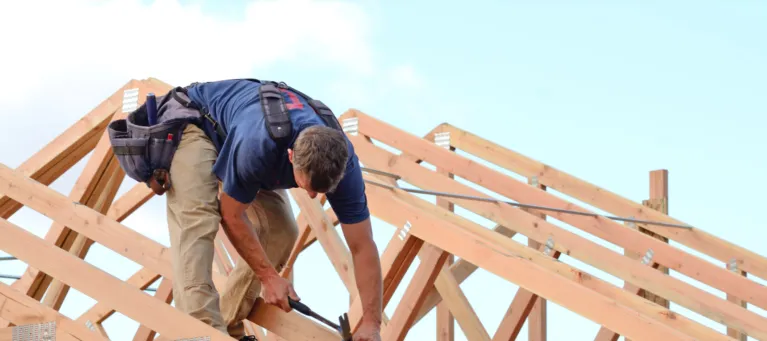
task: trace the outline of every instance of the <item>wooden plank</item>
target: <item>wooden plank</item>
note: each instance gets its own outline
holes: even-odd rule
[[[607,218],[536,210],[628,250],[643,253],[649,249],[653,249],[655,261],[701,282],[728,293],[739,293],[744,299],[753,304],[767,309],[767,286],[746,279],[702,259],[652,237],[627,229],[619,223]],[[350,111],[348,114],[358,118],[360,133],[389,144],[393,147],[410,153],[436,166],[448,168],[453,174],[492,190],[511,199],[530,204],[584,212],[590,211],[545,191],[541,191],[479,163],[467,162],[467,159],[438,147],[431,143],[357,111]],[[444,190],[444,187],[428,187]],[[688,231],[683,229],[675,229],[681,231]]]
[[[459,324],[469,340],[484,340],[490,337],[458,286],[459,283],[451,271],[442,270],[435,281],[435,290],[441,287],[441,291],[436,294],[442,301],[441,293],[445,293],[444,297],[450,297],[451,310],[457,312],[457,319]],[[511,340],[515,339],[538,296],[529,292],[525,288],[520,288],[501,326],[492,340]],[[404,224],[402,217],[398,215],[396,210],[375,211],[377,217],[395,226]],[[497,227],[504,232],[507,237],[513,236],[513,232]],[[469,275],[465,272],[459,272],[463,281]],[[383,180],[379,177],[364,175],[368,179]],[[554,258],[559,258],[559,252],[555,252]],[[387,251],[395,241],[393,240],[387,247]],[[418,313],[425,313],[423,306]],[[463,260],[468,266],[472,264]],[[510,315],[511,310],[515,313]]]
[[[56,278],[95,300],[102,301],[115,307],[120,313],[157,331],[168,337],[176,339],[209,336],[211,340],[233,340],[229,336],[194,318],[138,290],[134,287],[75,256],[46,242],[42,239],[3,219],[0,219],[0,232],[5,237],[0,240],[0,247],[21,260]]]
[[[650,200],[643,201],[643,205],[655,210],[668,214],[668,170],[657,170],[650,173]],[[629,291],[664,307],[670,307],[670,302],[662,297],[629,283],[624,283],[624,289]],[[604,327],[601,327],[594,341],[617,341],[619,337],[618,334]],[[668,244],[668,239],[644,228],[645,227],[632,224],[628,224],[630,228],[636,229],[640,232],[662,241]],[[624,254],[633,259],[640,260],[644,255],[636,252],[628,251],[624,251]],[[651,266],[665,274],[669,274],[669,269],[653,261]]]
[[[739,341],[747,341],[748,335],[734,328],[728,327],[727,330],[727,335],[730,336]],[[743,308],[747,308],[747,302],[742,300],[735,295],[727,294],[727,300]],[[743,276],[746,276],[746,273],[738,270],[737,273]]]
[[[751,335],[767,334],[767,319],[761,316],[731,304],[723,299],[683,281],[663,274],[625,257],[619,256],[611,250],[599,244],[509,205],[489,205],[484,202],[452,198],[448,198],[452,202],[498,223],[512,228],[543,244],[550,237],[556,241],[555,249],[639,286],[650,289],[679,304],[721,323],[740,329]],[[405,181],[420,187],[461,194],[476,196],[484,196],[481,192],[443,176],[435,176],[432,171],[408,161],[398,161],[397,156],[356,136],[350,137],[363,162],[370,167],[401,175]]]
[[[137,87],[139,83],[135,79],[128,82],[62,133],[52,140],[18,167],[19,172],[36,180],[45,185],[49,185],[56,179],[77,163],[95,147],[101,135],[110,121],[114,113],[121,107],[124,90]],[[0,194],[0,217],[7,219],[22,207],[19,203],[12,201],[10,197]]]
[[[85,324],[89,322],[95,325],[100,324],[114,313],[115,311],[113,306],[104,302],[98,302],[84,313],[79,316],[76,321],[81,324]],[[162,276],[146,268],[141,268],[124,282],[143,291]]]
[[[137,184],[112,204],[106,216],[120,222],[154,196],[154,193],[143,184]],[[17,280],[11,285],[14,289],[24,291],[28,293],[33,289],[38,290],[33,286],[32,281],[38,281],[36,285],[40,285],[40,279],[44,277],[35,269],[28,266],[26,272]]]
[[[514,297],[497,330],[493,337],[493,341],[509,341],[516,340],[527,318],[529,322],[528,327],[528,339],[531,341],[537,339],[543,339],[547,338],[545,320],[545,304],[540,309],[543,311],[535,312],[538,302],[547,302],[542,298],[526,289],[520,287]],[[552,259],[559,259],[561,253],[558,251],[553,251]],[[539,321],[535,321],[534,314],[544,315]],[[538,243],[537,250],[543,252],[545,246]],[[532,246],[529,242],[527,246]]]
[[[400,190],[393,191],[370,185],[367,192],[372,211],[378,216],[382,212],[395,211],[403,219],[414,221],[410,231],[416,236],[444,246],[446,250],[522,287],[600,324],[615,323],[614,328],[619,325],[633,331],[631,337],[668,340],[672,334],[674,339],[681,336],[677,333],[687,333],[699,340],[730,340],[726,336],[696,322],[674,313],[665,308],[652,304],[613,285],[561,262],[553,261],[551,257],[474,223],[453,213],[434,209],[433,205]]]
[[[173,299],[172,290],[172,281],[163,278],[155,293],[155,298],[167,304],[171,303]],[[156,335],[156,331],[147,326],[142,324],[139,327],[132,341],[149,341],[153,340]]]
[[[423,245],[423,241],[408,234],[405,229],[405,221],[399,221],[391,225],[399,226],[391,238],[380,257],[380,261],[382,269],[382,308],[385,309],[401,283],[404,276],[412,264]],[[351,303],[348,315],[352,330],[356,330],[362,318],[362,303],[360,299],[354,299]],[[382,329],[388,324],[388,320],[385,315],[382,324]]]
[[[303,189],[293,188],[289,191],[301,210],[306,216],[307,221],[329,258],[335,269],[341,278],[350,294],[350,300],[354,300],[358,296],[358,292],[351,253],[345,245],[328,216],[323,209],[318,199],[311,199]]]
[[[381,332],[381,340],[386,341],[402,341],[405,337],[428,291],[433,285],[449,254],[442,250],[433,246],[424,243],[419,253],[421,258],[419,265],[403,295],[389,323]]]
[[[108,134],[105,130],[100,136],[99,142],[80,176],[73,187],[69,196],[71,200],[96,209],[103,213],[108,209],[125,175],[112,152]],[[38,300],[42,298],[49,286],[53,285],[53,289],[46,297],[44,303],[57,311],[62,303],[68,288],[53,280],[50,276],[28,267],[15,288]],[[45,236],[45,240],[69,251],[79,235],[67,227],[54,221]],[[77,246],[72,252],[83,257],[91,243],[82,238],[77,241]],[[147,89],[144,85],[134,83],[135,87],[139,92],[139,98],[146,94]],[[126,113],[120,113],[113,118],[123,118]]]
[[[450,266],[450,272],[458,284],[462,283],[472,274],[477,270],[477,266],[463,259],[460,259]],[[415,320],[414,324],[418,322],[440,303],[442,299],[436,289],[434,287],[427,296]],[[511,230],[504,226],[500,225],[496,225],[492,230],[508,238],[513,238],[516,234],[516,232]]]
[[[31,298],[3,283],[0,283],[0,315],[14,325],[21,325],[34,324],[51,321],[56,322],[57,332],[61,332],[69,335],[78,340],[85,341],[106,341],[107,339],[98,334],[87,329],[85,325],[77,323],[67,317]],[[0,340],[11,340],[11,338],[5,338],[0,335]],[[2,330],[13,330],[10,326]]]
[[[528,337],[529,341],[547,341],[547,308],[545,299],[536,296],[533,302],[533,306],[528,317]],[[544,191],[546,190],[546,185],[537,184],[537,177],[534,182],[533,178],[528,178],[528,184]],[[539,250],[543,248],[542,244],[532,239],[528,239],[528,246]],[[546,215],[542,213],[538,213],[537,216],[545,221]],[[560,252],[555,252],[554,258],[556,259],[560,256]],[[519,291],[517,295],[521,294]],[[525,210],[529,212],[531,210]]]
[[[454,310],[458,309],[462,311],[456,312],[465,316],[459,322],[467,337],[471,340],[475,339],[480,340],[488,333],[478,319],[467,299],[460,290],[459,284],[452,275],[449,270],[450,265],[454,263],[455,259],[454,255],[450,254],[447,259],[435,283],[434,289],[438,289],[437,284],[442,285],[442,291],[438,290],[440,297],[444,297],[449,294],[453,294],[452,302],[440,302],[436,308],[436,321],[437,341],[454,341],[455,337],[455,318],[451,311],[451,304]],[[449,201],[439,197],[436,200],[436,205],[450,211],[454,211],[454,205]],[[453,174],[441,167],[437,167],[437,173],[441,174],[450,178],[454,178]],[[478,335],[469,337],[475,329]],[[454,148],[448,146],[449,150],[454,151]],[[429,298],[430,291],[425,298]]]
[[[108,210],[124,178],[125,174],[112,150],[108,133],[104,132],[89,161],[77,182],[70,197],[74,200],[105,214]],[[54,222],[48,233],[58,234],[59,239],[65,239],[62,243],[57,245],[84,260],[93,242],[84,236],[60,224]],[[47,282],[51,282],[50,289],[45,296],[44,304],[58,310],[62,303],[69,289],[66,285],[57,280],[44,277],[38,291],[40,295],[45,291]],[[142,82],[137,87],[137,104],[142,105],[146,96],[149,92],[157,92],[157,88]],[[126,111],[114,115],[114,119],[121,119],[127,116]]]
[[[476,135],[448,124],[444,124],[439,131],[450,132],[453,146],[502,167],[527,177],[538,176],[540,182],[550,188],[568,195],[613,214],[627,217],[632,216],[638,219],[685,225],[689,224],[654,210],[648,210],[641,205],[606,189],[562,171],[552,166],[527,157]],[[699,229],[682,229],[652,225],[648,225],[646,229],[727,263],[735,256],[742,270],[767,280],[767,258],[763,256]]]
[[[434,286],[438,291],[443,299],[444,309],[451,313],[449,319],[445,318],[442,328],[437,327],[439,332],[438,337],[442,335],[447,338],[453,337],[452,332],[453,317],[469,340],[486,341],[491,341],[490,336],[485,328],[455,279],[449,271],[447,267],[443,266],[434,282]],[[443,330],[448,329],[452,330],[443,334]],[[417,314],[419,306],[413,314]],[[450,324],[445,327],[444,324]]]
[[[116,159],[112,159],[112,169],[107,169],[103,177],[93,177],[100,178],[99,182],[91,197],[86,199],[85,205],[103,213],[107,212],[121,184],[125,174],[119,166]],[[82,235],[74,233],[69,229],[60,224],[54,223],[57,227],[52,227],[49,231],[58,229],[60,225],[62,230],[66,230],[70,231],[66,238],[65,245],[69,244],[68,240],[73,240],[68,248],[63,248],[78,257],[84,259],[93,242],[89,240]],[[51,279],[49,288],[43,302],[46,305],[51,307],[56,310],[59,310],[69,289],[67,285],[55,279]],[[39,291],[45,290],[41,284]]]
[[[297,312],[286,313],[277,307],[265,303],[262,298],[258,298],[252,310],[247,319],[261,326],[287,340],[328,341],[336,341],[340,340],[340,336],[337,332],[315,322]]]
[[[87,207],[68,201],[66,197],[35,181],[19,174],[5,165],[0,164],[0,188],[8,189],[6,194],[25,205],[37,211],[42,211],[53,220],[65,222],[70,228],[102,245],[164,277],[173,279],[171,265],[170,254],[164,246],[117,222]],[[214,285],[219,289],[224,286],[227,277],[214,272],[213,277]],[[257,324],[266,327],[257,321],[252,321]]]

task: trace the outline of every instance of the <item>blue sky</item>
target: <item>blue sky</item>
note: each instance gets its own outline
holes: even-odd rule
[[[767,190],[765,148],[767,56],[767,5],[756,1],[725,2],[721,1],[563,2],[482,1],[470,5],[429,1],[229,1],[224,4],[204,1],[82,1],[63,4],[43,0],[0,5],[0,29],[18,33],[0,37],[5,49],[0,67],[6,86],[0,85],[0,117],[14,125],[0,136],[2,163],[15,167],[129,79],[153,76],[181,86],[189,81],[237,77],[282,79],[327,102],[338,114],[353,107],[420,136],[446,121],[638,202],[648,196],[649,171],[664,168],[670,170],[670,212],[672,216],[765,256],[762,194]],[[348,299],[341,283],[318,245],[299,257],[296,288],[306,303],[331,318],[341,313]],[[517,288],[481,270],[461,286],[492,336]],[[600,326],[550,303],[549,339],[591,340]],[[166,244],[163,198],[157,198],[124,224]],[[123,279],[138,269],[137,265],[96,246],[87,260]],[[25,209],[10,220],[43,237],[51,220]],[[115,340],[131,340],[137,324],[118,314],[105,324]],[[170,51],[158,40],[143,48],[142,37],[166,34],[170,29],[185,33],[185,43]],[[75,291],[61,311],[75,318],[94,302]],[[434,323],[432,315],[413,328],[407,340],[433,340]],[[67,195],[84,162],[52,186]],[[376,238],[382,250],[393,229],[376,221]],[[25,268],[16,262],[1,262],[0,273],[19,274]],[[137,18],[153,15],[156,26],[132,26]],[[326,293],[315,287],[319,277],[333,289]],[[386,313],[392,314],[404,287],[395,296]],[[37,12],[42,4],[52,11],[63,16]],[[132,14],[134,18],[117,19],[118,10]],[[591,271],[586,265],[568,258],[566,262]],[[49,120],[53,127],[39,127],[40,120]],[[37,46],[21,47],[24,41],[37,41]],[[595,271],[600,277],[614,281],[609,275]],[[160,55],[141,52],[162,49]],[[464,338],[456,325],[457,341]],[[55,25],[56,30],[35,31]],[[121,194],[133,184],[126,181]]]

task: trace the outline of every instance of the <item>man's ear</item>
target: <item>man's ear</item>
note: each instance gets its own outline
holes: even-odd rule
[[[292,164],[293,162],[293,150],[290,148],[288,148],[288,152],[289,160]]]

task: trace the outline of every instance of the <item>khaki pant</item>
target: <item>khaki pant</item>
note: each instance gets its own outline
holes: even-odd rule
[[[176,308],[238,339],[245,335],[242,321],[250,312],[256,299],[260,295],[261,285],[248,265],[237,255],[232,255],[232,259],[237,259],[235,267],[229,277],[225,288],[220,297],[213,284],[212,271],[214,252],[214,241],[221,222],[218,197],[219,183],[211,169],[218,153],[210,140],[197,126],[189,124],[186,128],[170,169],[172,186],[167,194],[167,213],[174,273],[173,294]],[[261,191],[246,213],[271,262],[279,271],[283,267],[297,238],[298,230],[286,190],[273,191]]]

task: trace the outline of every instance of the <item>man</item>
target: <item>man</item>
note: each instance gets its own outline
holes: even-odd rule
[[[312,198],[323,192],[338,217],[351,252],[363,311],[361,324],[354,336],[355,341],[379,341],[382,310],[382,280],[378,250],[372,238],[370,218],[360,169],[353,146],[343,133],[328,126],[301,94],[285,88],[278,88],[281,102],[265,104],[264,96],[259,96],[259,90],[264,83],[254,80],[226,80],[189,85],[187,96],[215,121],[203,120],[202,129],[193,123],[186,126],[169,170],[170,188],[167,192],[167,210],[175,277],[173,292],[177,308],[239,340],[254,339],[245,335],[242,319],[246,318],[262,289],[264,301],[290,312],[288,298],[300,300],[291,284],[279,275],[297,238],[298,229],[290,205],[286,189],[300,187]],[[240,257],[220,297],[212,283],[213,242],[220,223]],[[273,139],[263,112],[280,109],[289,112],[292,132],[283,142]]]

